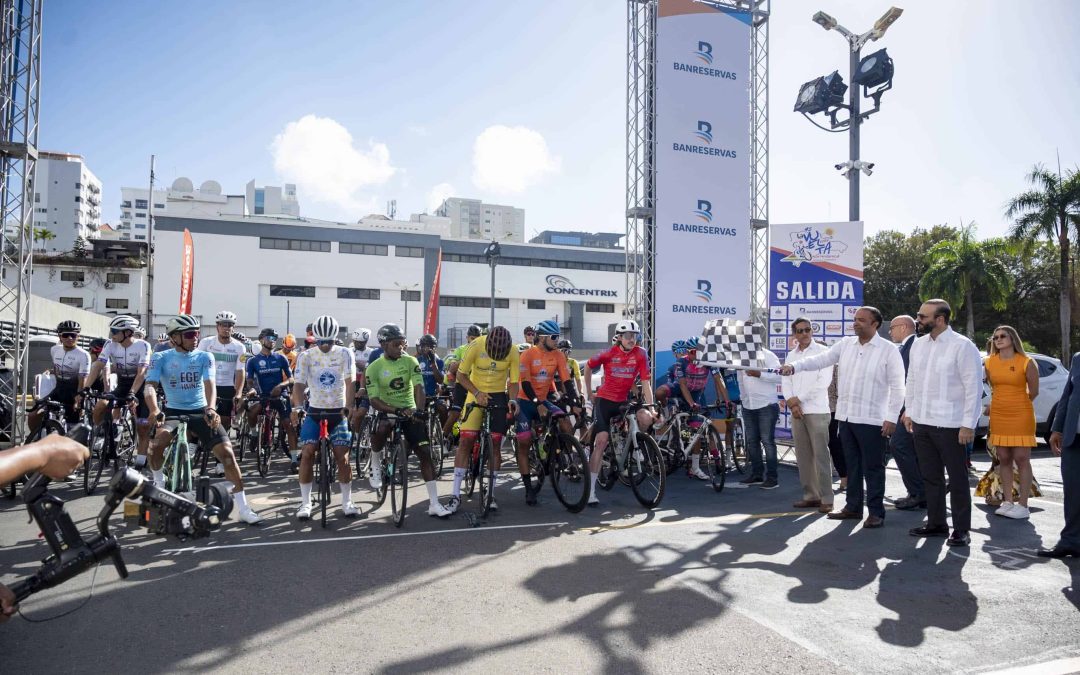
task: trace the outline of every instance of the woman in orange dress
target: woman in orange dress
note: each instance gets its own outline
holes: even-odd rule
[[[1027,519],[1030,514],[1027,506],[1032,482],[1032,470],[1030,462],[1031,449],[1036,446],[1035,431],[1036,427],[1033,402],[1039,391],[1039,378],[1037,365],[1025,352],[1017,331],[1009,326],[1000,326],[993,331],[989,353],[984,362],[986,377],[992,388],[989,418],[989,443],[995,447],[1003,501],[995,514],[1014,519]],[[1019,475],[1019,491],[1014,504],[1014,461]]]

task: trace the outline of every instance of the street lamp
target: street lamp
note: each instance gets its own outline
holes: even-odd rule
[[[874,164],[859,160],[861,123],[869,116],[879,111],[882,93],[891,89],[894,71],[893,63],[884,48],[862,59],[859,54],[867,42],[879,40],[904,11],[900,8],[892,7],[876,21],[871,29],[861,34],[856,34],[840,24],[834,17],[822,11],[815,13],[811,19],[825,30],[835,30],[847,40],[850,49],[849,76],[852,85],[849,89],[836,71],[827,76],[818,78],[802,85],[794,109],[810,119],[810,115],[823,112],[830,117],[830,132],[846,128],[849,136],[849,161],[834,165],[849,182],[849,221],[860,221],[859,196],[860,173],[871,174]],[[860,113],[860,87],[864,98],[871,98],[874,102],[874,108]],[[837,120],[837,112],[847,110],[847,119]],[[846,88],[848,95],[848,104],[843,104],[843,95]]]
[[[409,293],[413,290],[419,287],[420,283],[415,283],[406,285],[394,282],[395,286],[401,289],[401,298],[404,303],[404,331],[407,336],[408,334],[408,313]]]
[[[484,255],[491,269],[491,284],[490,307],[490,321],[488,329],[490,331],[495,325],[495,296],[496,292],[495,283],[495,269],[498,263],[498,259],[501,253],[501,248],[499,242],[493,239],[488,245],[484,251]]]

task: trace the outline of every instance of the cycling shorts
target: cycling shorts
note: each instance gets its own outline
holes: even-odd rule
[[[341,414],[340,410],[309,409],[309,411],[320,415],[333,414],[331,418],[327,419],[328,431],[332,447],[347,447],[351,445],[352,438],[347,419]],[[304,417],[299,433],[299,441],[301,445],[318,445],[320,438],[320,420],[316,419],[313,415],[309,414]]]
[[[233,402],[236,391],[234,386],[217,386],[217,397],[215,409],[222,418],[227,417],[231,418],[233,415]]]
[[[78,394],[78,382],[75,380],[66,380],[58,379],[52,392],[42,400],[48,400],[63,404],[65,417],[66,421],[70,424],[77,422],[79,417],[79,413],[75,406],[75,399]]]
[[[610,421],[617,417],[623,412],[622,409],[625,404],[621,402],[614,401],[600,397],[596,397],[594,401],[593,412],[594,422],[592,427],[593,439],[600,433],[610,433]]]
[[[290,398],[285,398],[278,396],[280,397],[261,397],[258,403],[262,406],[269,404],[270,409],[274,410],[283,415],[287,416],[291,414],[292,406]]]
[[[508,427],[508,393],[503,392],[489,394],[488,407],[490,411],[489,429],[492,434],[505,434]],[[470,412],[468,416],[463,419],[459,430],[475,432],[480,430],[483,417],[483,409],[475,406]],[[466,405],[476,402],[475,398],[470,393],[465,401]]]
[[[429,444],[428,432],[426,423],[422,420],[416,418],[412,418],[403,424],[403,434],[406,441],[409,446],[415,449],[427,448]],[[392,422],[385,413],[379,413],[376,422],[376,430],[385,424],[388,430],[392,427]]]
[[[136,412],[135,416],[138,421],[145,421],[149,415],[149,410],[144,399],[145,384],[136,392],[132,392],[131,388],[134,383],[135,378],[118,378],[116,387],[111,393],[118,398],[117,405],[122,404],[123,400],[130,395],[134,396],[136,400]]]
[[[549,414],[556,413],[563,413],[563,410],[551,402],[546,400],[542,400],[538,403],[534,403],[530,400],[518,398],[516,402],[518,406],[518,412],[516,418],[516,432],[518,437],[527,438],[531,433],[533,420],[540,420],[539,408],[542,407],[546,409]]]
[[[187,423],[188,433],[194,433],[198,439],[199,444],[205,448],[213,449],[220,445],[229,443],[228,433],[220,423],[212,427],[207,423],[203,410],[184,410],[169,408],[165,408],[164,413],[166,417],[178,415],[185,416],[198,416]],[[180,423],[178,420],[166,420],[162,425],[173,436]]]

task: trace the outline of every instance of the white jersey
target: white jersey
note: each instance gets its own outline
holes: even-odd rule
[[[352,348],[353,355],[356,369],[358,373],[365,371],[367,366],[370,362],[370,357],[375,348],[375,347],[368,346],[363,349],[358,349]]]
[[[345,406],[346,398],[345,378],[355,379],[355,361],[352,353],[348,348],[341,346],[334,346],[325,354],[317,347],[306,350],[299,355],[294,372],[294,381],[307,386],[310,406],[317,409],[340,409]]]
[[[86,376],[89,372],[91,360],[90,353],[78,346],[68,351],[60,343],[51,347],[51,359],[57,380],[64,380],[73,381]]]
[[[202,339],[197,348],[211,353],[215,362],[215,383],[217,387],[235,387],[235,373],[243,372],[246,359],[247,351],[243,343],[231,338],[228,344],[222,344],[217,336],[210,336]]]
[[[137,376],[139,368],[149,366],[152,347],[144,340],[134,339],[130,346],[126,347],[114,341],[108,341],[99,356],[98,361],[112,365],[112,371],[116,374],[118,379],[132,379]]]

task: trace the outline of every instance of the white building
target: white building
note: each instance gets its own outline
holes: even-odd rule
[[[34,250],[57,251],[71,251],[77,236],[87,240],[96,238],[101,222],[101,182],[86,165],[82,157],[78,155],[54,152],[40,152],[36,166],[35,189],[33,208],[33,228],[47,230],[56,236],[51,240],[38,240],[34,242]]]
[[[484,241],[453,240],[417,227],[445,223],[445,219],[428,216],[405,222],[381,220],[381,228],[366,227],[368,219],[357,225],[298,219],[292,221],[263,216],[177,217],[167,213],[155,218],[155,333],[164,323],[178,302],[183,229],[191,231],[195,248],[193,313],[209,323],[222,308],[237,312],[240,330],[250,335],[265,327],[302,334],[306,325],[321,314],[334,314],[345,331],[392,322],[403,326],[413,341],[420,335],[441,251],[442,259],[437,335],[441,347],[451,347],[463,340],[465,327],[473,323],[487,324],[490,316],[491,271],[483,257]],[[507,326],[518,340],[524,325],[555,318],[564,328],[564,334],[583,350],[609,345],[610,325],[622,318],[625,305],[625,254],[619,251],[557,246],[504,244],[496,275],[496,322]]]
[[[129,314],[140,316],[144,311],[146,287],[145,245],[99,239],[94,241],[93,249],[86,258],[78,258],[70,254],[58,255],[39,254],[34,256],[31,285],[34,295],[77,308],[104,315]]]
[[[155,219],[162,214],[167,213],[179,216],[208,216],[241,215],[245,213],[245,195],[223,195],[221,186],[217,181],[207,180],[196,190],[191,180],[184,176],[176,179],[167,190],[154,190],[153,215]],[[147,237],[150,201],[147,188],[122,187],[120,220],[116,228],[121,240],[145,241]]]
[[[247,202],[245,215],[280,215],[297,217],[300,215],[295,184],[285,184],[284,187],[268,186],[260,188],[256,187],[255,181],[251,180],[246,186],[246,196]]]
[[[446,198],[436,210],[435,215],[450,218],[450,237],[460,239],[473,239],[524,242],[524,226],[525,214],[524,210],[510,206],[483,203],[479,200],[459,198]]]

